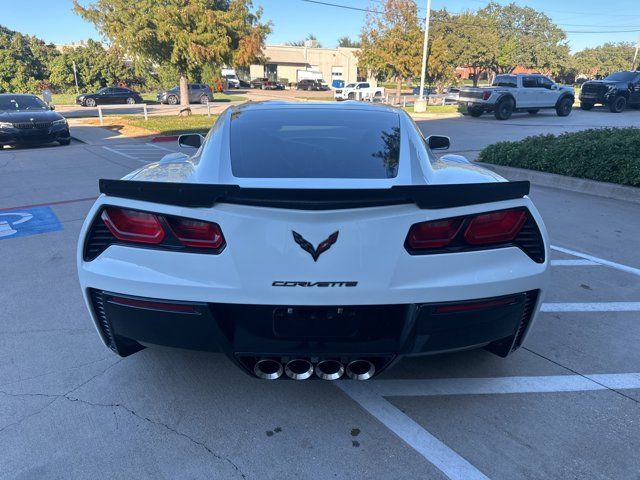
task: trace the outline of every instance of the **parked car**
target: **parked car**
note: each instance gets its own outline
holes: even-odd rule
[[[613,73],[601,80],[588,81],[583,84],[579,96],[581,109],[586,110],[592,109],[595,104],[600,104],[609,107],[610,111],[616,113],[622,112],[627,106],[640,107],[640,71],[619,71]]]
[[[0,150],[6,145],[44,144],[57,141],[60,145],[69,145],[71,140],[68,124],[66,119],[46,104],[39,98],[34,95],[24,94],[0,94]]]
[[[444,104],[451,104],[456,105],[458,100],[459,96],[460,89],[456,87],[447,87],[442,93],[438,93],[436,87],[425,87],[424,94],[430,97],[433,96],[441,101],[444,99]],[[413,95],[419,95],[420,86],[418,86],[413,89]]]
[[[351,83],[340,89],[336,89],[334,92],[334,99],[339,101],[342,100],[350,100],[362,98],[378,97],[382,97],[385,91],[384,87],[371,87],[370,83],[366,82],[354,82],[356,83]]]
[[[86,107],[95,107],[96,105],[111,104],[130,104],[141,103],[143,100],[139,93],[127,88],[121,87],[105,87],[92,94],[82,94],[76,97],[76,103]]]
[[[266,90],[285,90],[285,85],[278,81],[273,81],[266,78],[257,78],[250,81],[250,88]]]
[[[434,152],[448,149],[449,137],[430,136],[426,139],[406,112],[374,104],[251,102],[228,108],[216,123],[216,136],[182,135],[178,144],[199,149],[196,158],[173,153],[118,180],[100,180],[100,195],[86,216],[78,241],[77,262],[80,289],[101,342],[120,356],[132,355],[148,346],[159,345],[225,353],[234,364],[251,376],[272,380],[279,378],[335,380],[343,376],[356,380],[369,379],[404,357],[481,348],[504,358],[525,344],[548,285],[550,269],[548,234],[529,194],[529,182],[511,182],[456,155],[437,157]]]
[[[213,93],[210,85],[197,83],[198,84],[188,84],[189,99],[189,103],[197,103],[206,104],[214,99]],[[178,85],[169,90],[157,93],[157,98],[158,102],[163,104],[176,105],[180,103],[180,89]]]
[[[223,75],[223,77],[227,82],[228,88],[232,88],[236,89],[240,88],[240,81],[236,75],[234,74],[226,74],[228,75]]]
[[[464,114],[468,114],[477,118],[485,112],[493,112],[496,119],[501,120],[507,120],[515,112],[526,111],[530,114],[536,114],[541,109],[555,109],[557,115],[562,117],[567,116],[571,113],[575,94],[572,87],[558,85],[546,76],[539,74],[508,74],[496,76],[491,87],[465,87],[460,90],[458,101],[459,110]]]
[[[304,79],[299,81],[296,88],[299,90],[314,91],[323,91],[330,90],[326,82],[313,79]]]

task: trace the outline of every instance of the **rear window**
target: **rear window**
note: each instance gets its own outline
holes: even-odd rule
[[[398,168],[400,139],[399,117],[396,113],[331,109],[292,109],[242,110],[233,113],[230,133],[231,145],[231,163],[233,175],[242,178],[340,178],[383,179],[396,177]]]
[[[506,87],[510,87],[517,88],[517,81],[515,76],[511,75],[497,75],[494,80],[492,84],[494,86]]]

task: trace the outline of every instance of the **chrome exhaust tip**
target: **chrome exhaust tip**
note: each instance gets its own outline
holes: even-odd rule
[[[253,370],[255,375],[259,378],[269,380],[274,380],[279,378],[283,373],[283,368],[280,362],[272,359],[260,359],[254,366]]]
[[[375,372],[375,368],[374,364],[367,360],[360,359],[351,361],[347,366],[346,371],[347,376],[352,379],[357,380],[366,380],[372,377]]]
[[[297,380],[304,380],[309,378],[313,374],[314,370],[312,363],[310,361],[302,359],[295,359],[288,361],[285,367],[285,372],[288,377]]]
[[[345,370],[343,364],[336,360],[322,360],[316,365],[315,370],[316,375],[320,378],[324,380],[334,380],[338,379],[343,375]]]

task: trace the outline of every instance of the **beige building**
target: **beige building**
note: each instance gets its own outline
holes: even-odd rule
[[[303,72],[320,72],[324,80],[329,84],[334,80],[342,80],[346,83],[366,80],[366,73],[358,71],[358,60],[356,55],[357,49],[353,48],[318,48],[315,41],[307,41],[305,46],[267,45],[264,52],[267,61],[265,65],[250,65],[250,79],[265,77],[278,80],[285,79],[290,83],[295,83],[309,73]]]

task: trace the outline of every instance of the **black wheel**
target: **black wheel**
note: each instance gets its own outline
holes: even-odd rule
[[[352,92],[348,94],[348,98],[349,100],[353,100],[355,98],[355,94]]]
[[[178,97],[174,95],[170,95],[167,99],[167,103],[170,105],[177,105],[179,102]]]
[[[480,108],[469,108],[468,111],[469,115],[476,118],[481,116],[483,114],[483,110]]]
[[[627,103],[627,99],[623,96],[617,96],[609,106],[611,112],[616,113],[621,113],[626,107]]]
[[[582,101],[584,102],[581,102],[580,107],[581,109],[586,111],[590,110],[594,107],[594,103],[586,102]]]
[[[498,102],[495,108],[494,115],[496,119],[501,120],[506,120],[510,118],[513,112],[515,107],[515,101],[511,98],[508,97],[503,99]]]
[[[59,145],[64,146],[70,145],[71,141],[70,139],[66,139],[64,140],[60,140],[58,141]]]
[[[528,112],[530,115],[534,115],[538,113],[539,111],[539,109],[529,109]]]
[[[200,98],[200,103],[203,104],[207,104],[209,101],[209,99],[207,95],[202,95]]]
[[[134,98],[130,97],[128,97],[128,99],[127,97],[125,101],[126,103],[127,104],[135,104],[136,102]]]
[[[558,116],[563,117],[570,115],[573,107],[573,99],[569,97],[566,97],[561,99],[558,103],[556,107],[556,112]]]
[[[92,98],[86,98],[84,102],[86,107],[95,107],[96,105],[96,100]]]

